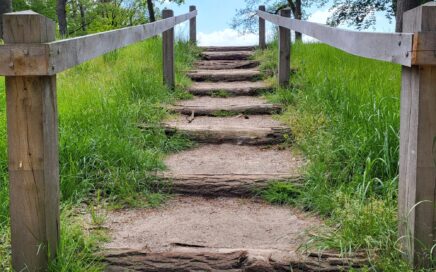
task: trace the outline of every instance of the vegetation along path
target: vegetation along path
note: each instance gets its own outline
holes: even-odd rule
[[[295,209],[267,204],[253,196],[272,181],[283,181],[298,184],[304,159],[290,150],[284,150],[279,146],[290,133],[290,129],[274,119],[271,115],[280,111],[280,106],[269,103],[258,95],[271,88],[263,80],[255,61],[250,60],[255,51],[251,47],[204,48],[201,61],[196,64],[197,69],[188,73],[194,82],[189,91],[196,96],[191,100],[179,101],[170,109],[178,115],[165,123],[167,133],[181,132],[200,144],[196,148],[169,156],[166,161],[167,170],[159,174],[159,180],[167,182],[176,196],[163,207],[154,210],[146,209],[123,210],[112,212],[107,223],[113,239],[106,246],[107,271],[233,271],[338,271],[349,267],[349,260],[337,258],[335,254],[317,254],[305,252],[300,248],[309,238],[307,232],[324,224],[318,218]],[[359,265],[353,260],[354,266]]]

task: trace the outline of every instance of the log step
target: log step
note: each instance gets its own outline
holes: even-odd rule
[[[205,52],[201,53],[201,55],[202,59],[207,60],[248,60],[252,58],[255,52],[251,51],[227,51],[225,52]]]
[[[253,51],[257,48],[254,46],[211,46],[209,47],[200,47],[200,49],[204,52],[220,52],[233,51],[231,52],[238,51]]]
[[[195,70],[191,71],[187,74],[192,80],[201,82],[205,81],[214,82],[223,82],[246,81],[257,81],[261,79],[262,75],[260,71],[255,69],[230,69],[228,70]]]
[[[229,60],[215,60],[213,61],[198,61],[195,66],[200,70],[218,70],[239,69],[248,69],[255,68],[259,66],[259,62],[257,61],[245,60],[235,60],[237,61]]]
[[[231,143],[241,145],[263,145],[278,144],[284,142],[286,138],[290,133],[290,129],[279,122],[272,119],[272,117],[267,115],[241,115],[230,117],[196,117],[190,123],[190,116],[179,116],[172,120],[168,121],[164,124],[166,133],[170,135],[177,132],[185,135],[191,139],[201,143],[212,143],[216,144],[223,143]]]
[[[160,175],[163,181],[170,184],[169,188],[172,192],[190,195],[217,196],[252,196],[258,191],[267,187],[271,181],[282,181],[291,182],[298,184],[300,180],[300,169],[304,162],[302,158],[286,150],[278,150],[275,148],[265,148],[250,146],[237,146],[229,144],[221,145],[204,145],[194,149],[171,155],[165,161],[168,170]]]
[[[277,105],[268,102],[262,98],[246,96],[241,96],[239,97],[223,98],[201,97],[196,97],[191,100],[180,101],[170,107],[171,111],[187,115],[202,116],[222,116],[240,114],[271,114],[280,112],[281,107]]]
[[[244,82],[194,82],[188,90],[188,92],[198,96],[214,96],[218,95],[237,96],[257,95],[258,94],[272,89],[271,85],[270,85],[265,82],[261,81],[253,82],[248,81]]]
[[[315,226],[323,226],[322,221],[314,216],[304,214],[288,207],[272,206],[259,201],[244,199],[216,198],[174,197],[159,209],[108,210],[106,227],[110,230],[112,241],[104,246],[107,252],[104,256],[107,272],[130,271],[176,272],[185,271],[225,271],[236,272],[251,271],[255,272],[276,271],[347,271],[353,267],[357,269],[368,263],[364,258],[340,258],[336,255],[311,253],[304,253],[298,247],[310,239],[308,232]]]

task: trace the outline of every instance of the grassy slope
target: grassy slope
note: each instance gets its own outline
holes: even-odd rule
[[[292,77],[292,88],[280,90],[269,96],[272,100],[283,103],[287,106],[281,119],[290,125],[294,133],[293,141],[305,154],[309,160],[304,190],[300,190],[281,184],[272,185],[263,195],[272,202],[295,203],[306,209],[315,211],[326,217],[333,231],[319,237],[314,237],[314,242],[318,247],[333,248],[345,253],[361,250],[376,254],[380,257],[373,261],[371,268],[380,271],[410,271],[401,259],[397,247],[397,210],[399,121],[400,66],[356,57],[322,44],[296,44],[292,50],[292,65],[299,70]],[[264,70],[271,73],[276,66],[277,45],[273,44],[267,51],[258,54],[258,58],[262,61]]]
[[[51,271],[97,271],[101,268],[91,255],[96,250],[100,236],[96,233],[85,233],[81,224],[72,217],[72,210],[80,203],[86,202],[90,205],[97,205],[100,198],[115,205],[156,205],[165,197],[149,184],[152,172],[163,168],[162,158],[165,153],[180,150],[190,145],[189,141],[177,136],[168,139],[160,128],[141,131],[137,126],[140,122],[152,126],[157,124],[168,114],[162,106],[183,94],[179,91],[171,92],[162,85],[161,39],[151,39],[144,42],[91,61],[59,75],[58,80],[58,100],[60,120],[60,145],[62,208],[62,250],[58,261],[52,264]],[[3,78],[0,87],[0,170],[0,271],[9,271],[9,243],[6,138],[5,103]],[[183,74],[195,58],[196,51],[183,43],[176,46],[176,59],[178,90],[190,82]]]

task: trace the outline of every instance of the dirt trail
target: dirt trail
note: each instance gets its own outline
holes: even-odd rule
[[[315,217],[292,208],[270,205],[252,197],[258,191],[265,188],[270,181],[293,182],[297,187],[301,181],[301,168],[305,164],[302,157],[288,150],[282,150],[275,145],[282,143],[291,132],[289,128],[273,119],[272,114],[279,112],[281,107],[254,96],[272,87],[262,81],[257,62],[251,60],[255,48],[246,47],[204,48],[203,59],[197,63],[196,70],[187,73],[195,82],[189,91],[197,96],[189,101],[180,101],[170,108],[180,116],[164,124],[168,133],[181,132],[201,144],[194,149],[169,156],[166,161],[169,170],[159,174],[159,178],[168,183],[177,196],[159,209],[137,209],[113,212],[109,216],[108,226],[111,231],[112,241],[106,245],[108,252],[105,259],[108,264],[107,271],[340,271],[349,268],[348,260],[338,258],[333,254],[312,254],[302,251],[300,247],[309,239],[308,232],[322,226],[322,222]],[[354,266],[359,265],[360,261],[353,260]]]

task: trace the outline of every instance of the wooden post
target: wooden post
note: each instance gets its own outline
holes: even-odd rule
[[[59,240],[59,175],[57,101],[56,96],[56,76],[12,76],[6,78],[7,127],[8,131],[8,166],[10,181],[10,209],[11,227],[12,265],[14,271],[46,271],[48,260],[55,257]],[[43,16],[31,11],[3,14],[5,44],[24,43],[43,43],[55,40],[55,23]],[[15,53],[27,55],[27,51]],[[14,63],[9,63],[12,68]]]
[[[259,17],[259,48],[261,49],[265,49],[266,47],[266,32],[265,21],[263,18]],[[259,10],[263,11],[267,10],[266,9],[264,5],[260,5],[262,6],[259,6]]]
[[[436,244],[436,211],[435,207],[436,193],[436,66],[424,65],[417,65],[410,67],[403,66],[402,71],[400,150],[399,210],[399,230],[403,248],[411,264],[418,268],[428,268],[430,264],[431,247]],[[436,3],[431,2],[404,13],[403,20],[403,32],[415,32],[413,51],[426,50],[420,46],[428,42],[417,43],[416,39],[420,32],[436,32]],[[433,258],[436,257],[436,249],[433,249]]]
[[[197,38],[196,27],[197,29],[196,22],[196,17],[192,17],[194,18],[190,19],[190,42],[195,45],[197,44]],[[190,13],[191,12],[196,10],[196,6],[190,6],[189,9]]]
[[[279,27],[279,57],[278,78],[278,82],[280,87],[285,87],[289,85],[290,71],[290,49],[291,44],[290,43],[291,39],[290,30],[283,27]],[[290,18],[290,8],[280,10],[280,16]]]
[[[168,88],[173,89],[175,88],[175,80],[174,57],[174,27],[162,33],[163,45],[163,75],[164,83]],[[163,19],[169,18],[174,16],[173,10],[164,9],[162,12]]]

